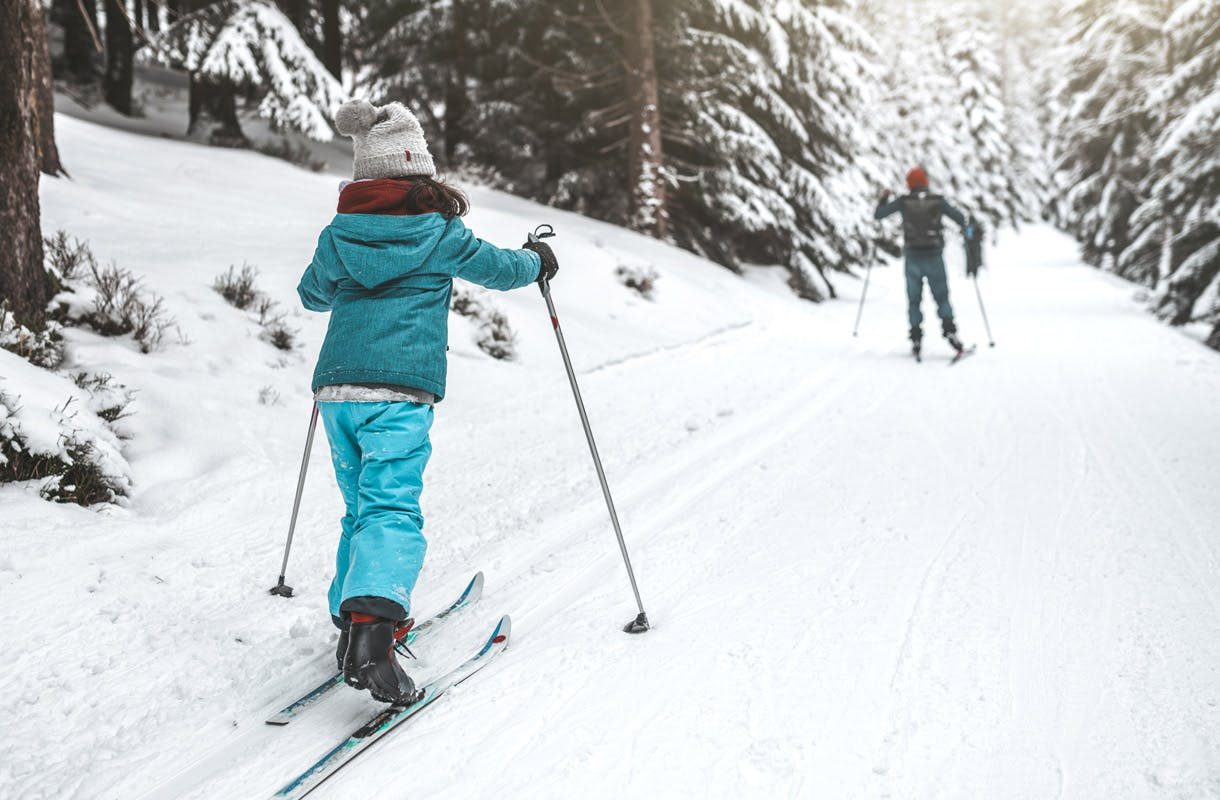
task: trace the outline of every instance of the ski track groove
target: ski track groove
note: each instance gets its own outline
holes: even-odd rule
[[[729,339],[734,334],[738,334],[757,324],[757,320],[749,319],[721,327],[708,332],[690,341],[678,342],[604,361],[596,365],[579,371],[578,375],[593,375],[612,368],[634,363],[660,355],[690,350],[702,346],[716,346]]]

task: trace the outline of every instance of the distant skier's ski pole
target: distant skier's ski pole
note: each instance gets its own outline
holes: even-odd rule
[[[285,584],[285,576],[300,506],[319,413],[319,405],[315,402],[313,406],[296,491],[284,552],[282,564],[277,584],[269,590],[270,594],[285,597],[291,597],[294,593],[292,587]]]
[[[976,294],[982,315],[989,342],[989,347],[995,347],[995,343],[992,335],[987,316],[979,288],[976,273],[973,280]]]
[[[581,395],[547,280],[543,278],[538,284],[545,300],[571,387],[601,487],[639,611],[639,615],[622,629],[629,633],[641,633],[647,631],[650,627],[614,504]],[[540,225],[529,237],[530,242],[555,236],[553,228],[548,225]]]
[[[857,337],[871,275],[871,271],[876,255],[876,241],[874,238],[872,245],[866,269],[866,277],[863,289],[853,332],[853,337]]]

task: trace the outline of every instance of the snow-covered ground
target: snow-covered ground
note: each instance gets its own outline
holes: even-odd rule
[[[859,339],[850,336],[859,284],[840,277],[845,299],[821,307],[793,300],[777,270],[756,269],[744,280],[682,252],[600,223],[475,188],[470,226],[493,242],[514,246],[538,222],[554,223],[562,269],[554,290],[655,630],[637,638],[617,631],[635,612],[542,302],[533,288],[493,297],[517,331],[519,360],[497,363],[477,350],[469,322],[453,318],[450,393],[438,412],[424,501],[431,552],[415,598],[421,614],[449,600],[476,568],[487,571],[486,599],[426,652],[420,675],[475,639],[500,612],[514,615],[514,642],[503,658],[323,786],[318,797],[608,797],[1195,798],[1220,796],[1220,359],[1142,312],[1131,287],[1076,263],[1071,241],[1040,227],[1002,236],[982,285],[999,346],[987,350],[973,292],[951,263],[962,330],[982,352],[950,370],[945,347],[932,337],[922,366],[907,358],[901,276],[893,265],[875,271]],[[262,725],[266,713],[329,671],[334,641],[323,598],[340,509],[323,441],[315,451],[289,576],[296,598],[271,598],[310,406],[308,378],[326,318],[292,310],[301,346],[287,357],[259,339],[255,320],[225,304],[209,284],[231,264],[257,264],[262,290],[295,310],[294,285],[335,202],[336,176],[314,175],[264,157],[142,137],[59,116],[57,136],[73,180],[43,181],[44,226],[88,239],[99,257],[133,269],[164,297],[182,332],[156,353],[73,329],[70,357],[138,389],[128,450],[137,492],[127,508],[48,506],[27,487],[0,487],[0,685],[0,796],[28,798],[264,798],[376,707],[367,696],[344,690],[284,730]],[[613,279],[618,265],[653,266],[659,274],[655,301],[639,299]]]

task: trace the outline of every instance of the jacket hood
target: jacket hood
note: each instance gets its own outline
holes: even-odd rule
[[[448,222],[438,213],[406,216],[394,216],[378,214],[337,214],[331,224],[331,236],[338,255],[350,276],[363,286],[371,289],[418,271],[428,260],[444,235]]]

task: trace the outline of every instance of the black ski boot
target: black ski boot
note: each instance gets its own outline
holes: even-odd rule
[[[943,320],[942,327],[944,337],[954,349],[959,356],[965,351],[964,346],[957,335],[957,329],[953,319]]]
[[[339,636],[336,651],[337,669],[340,673],[344,671],[344,664],[349,642],[350,623],[344,619],[338,618],[332,616],[332,620],[339,630]]]
[[[422,694],[398,663],[394,648],[397,630],[407,631],[391,620],[360,613],[353,613],[343,667],[345,682],[358,689],[368,689],[375,699],[397,706],[405,707],[419,700]]]
[[[910,329],[909,338],[911,342],[913,356],[917,362],[921,361],[922,331],[920,327],[916,326]]]

